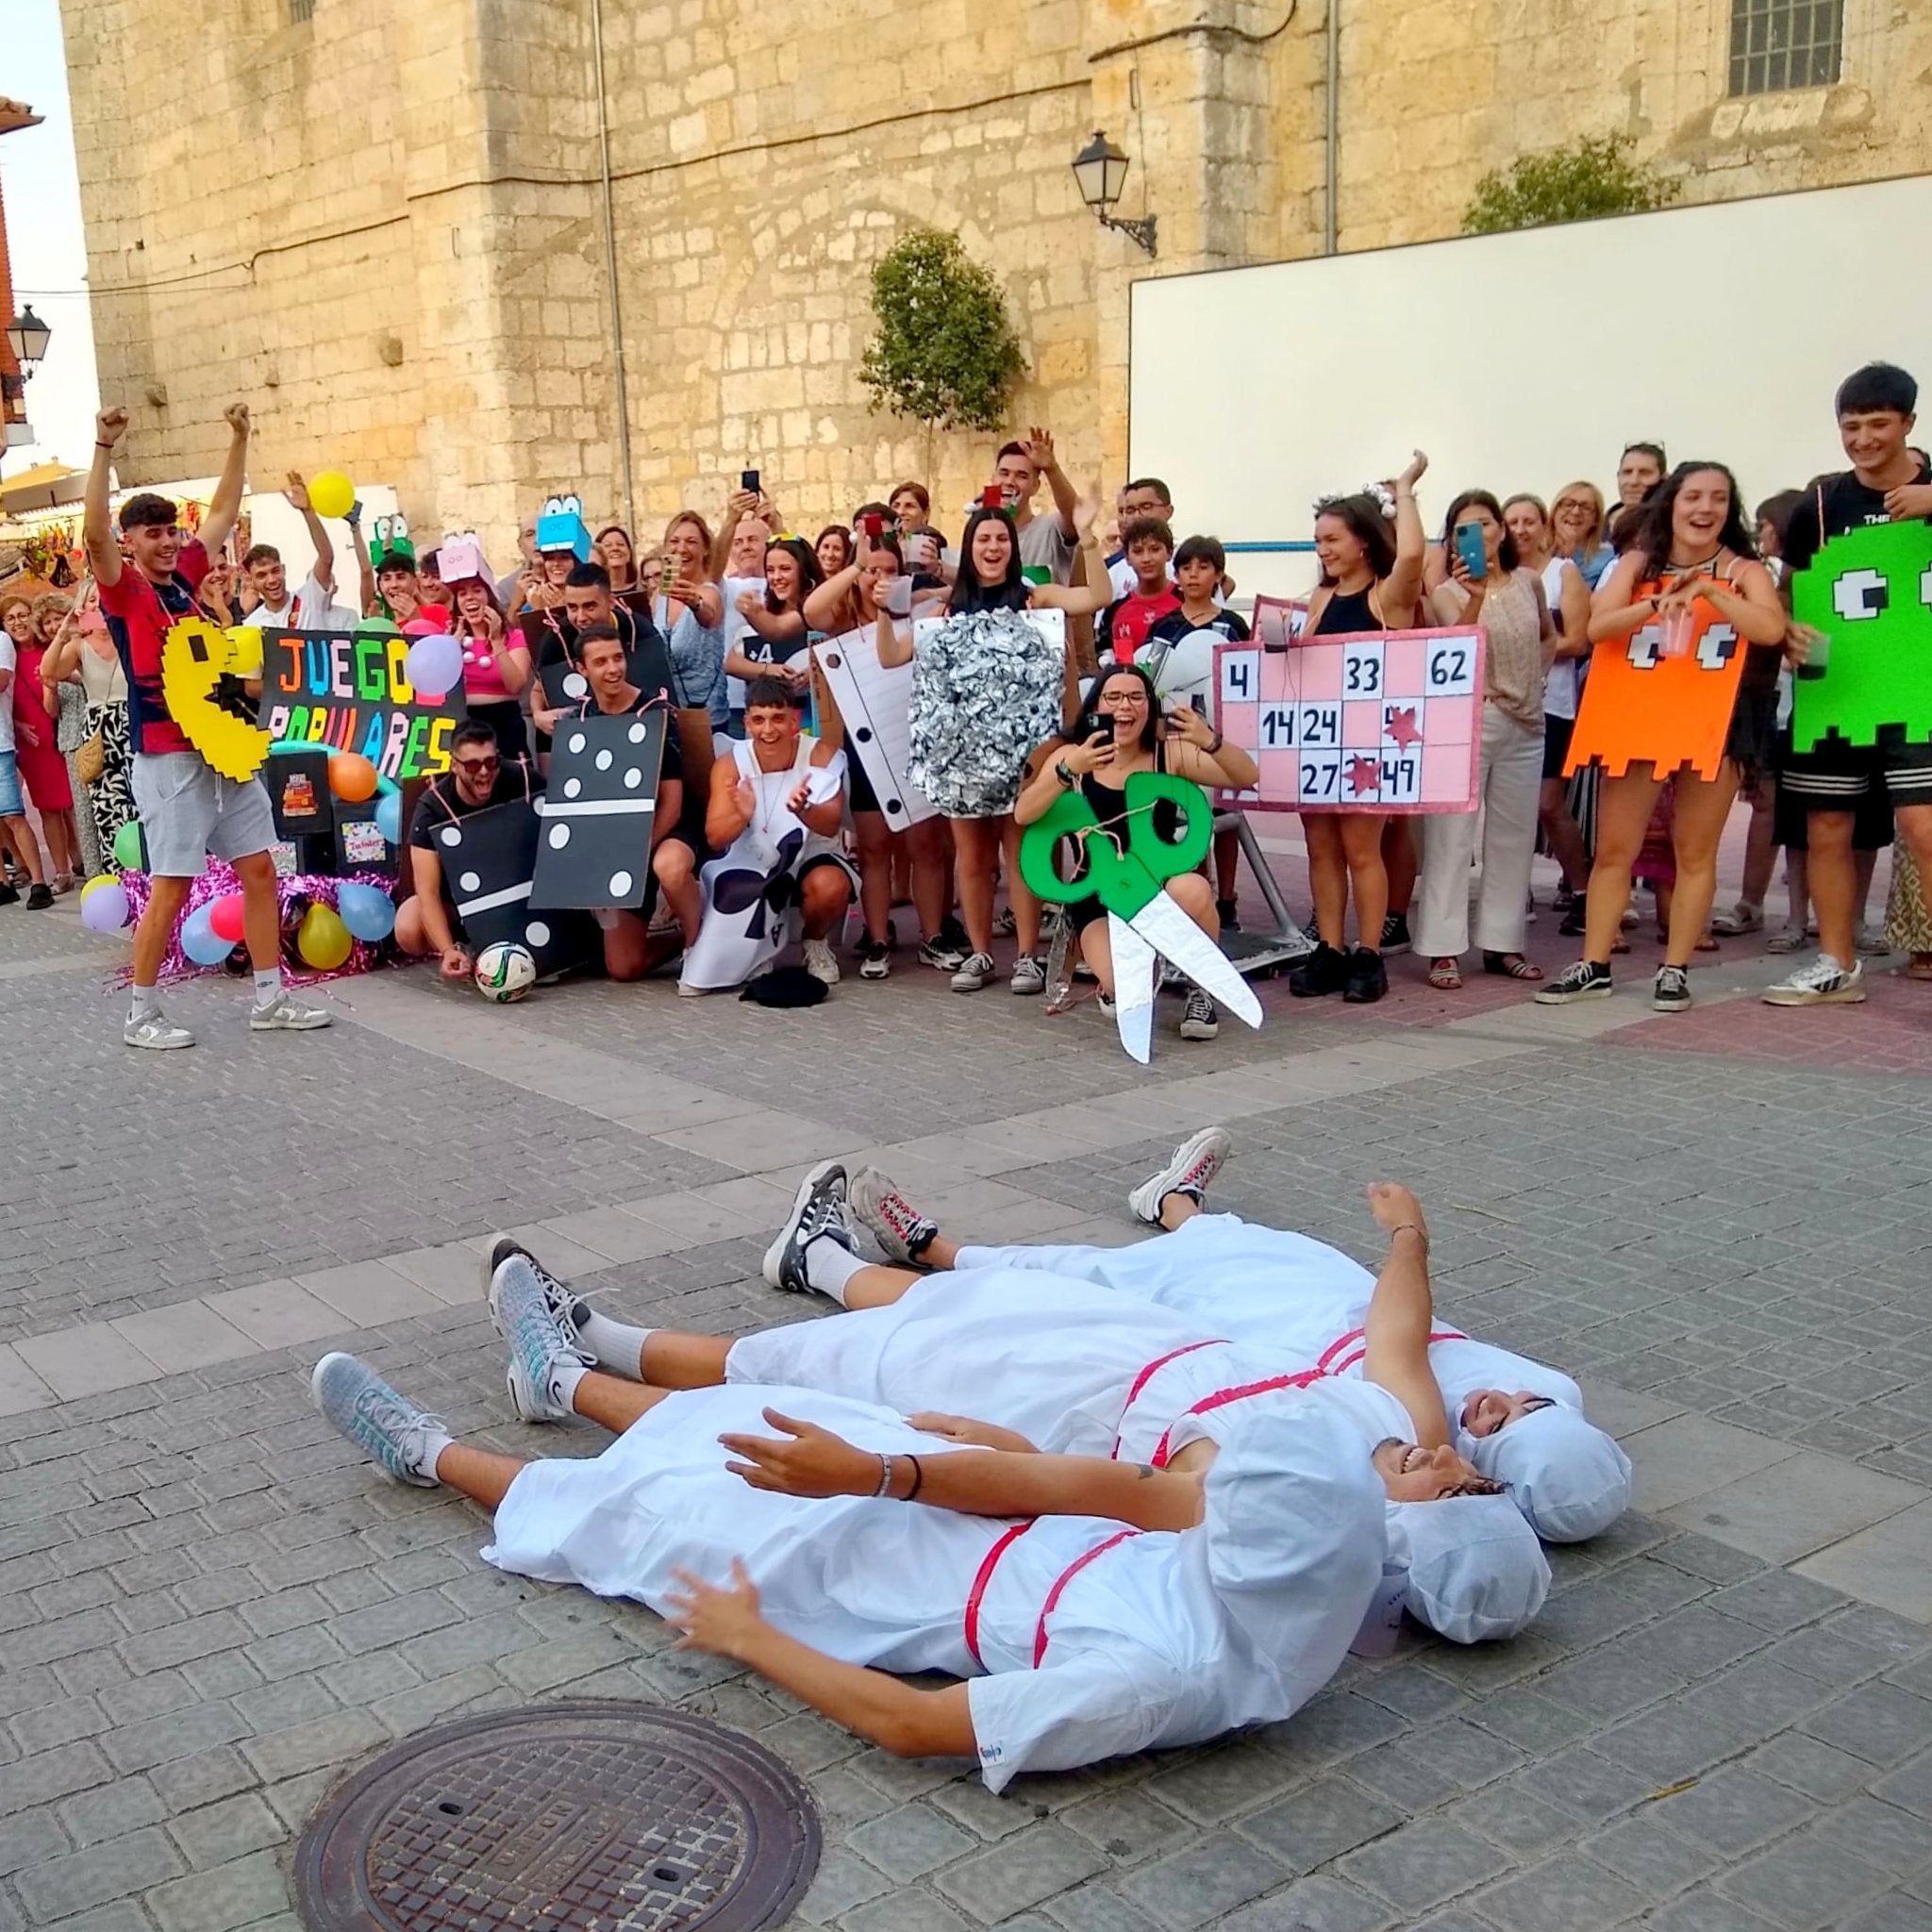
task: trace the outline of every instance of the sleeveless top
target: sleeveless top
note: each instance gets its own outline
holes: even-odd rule
[[[1382,630],[1388,627],[1374,611],[1371,605],[1373,586],[1360,591],[1344,593],[1338,591],[1332,593],[1316,623],[1309,628],[1308,635],[1341,635]]]

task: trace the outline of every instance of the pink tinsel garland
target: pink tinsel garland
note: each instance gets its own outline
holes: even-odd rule
[[[198,967],[181,950],[181,931],[188,919],[203,906],[241,890],[239,879],[227,862],[210,858],[204,873],[194,879],[162,963],[160,978],[169,981],[198,974],[221,974],[223,966]],[[363,870],[341,878],[321,874],[277,875],[278,901],[285,927],[294,900],[305,899],[337,909],[337,889],[345,882],[364,883],[391,895],[393,874]],[[291,961],[287,946],[281,961],[287,977],[291,984],[307,985],[366,973],[378,962],[381,946],[352,939],[351,955],[341,966],[325,974]],[[130,926],[140,921],[151,892],[150,875],[143,872],[125,871],[119,875],[130,906]]]

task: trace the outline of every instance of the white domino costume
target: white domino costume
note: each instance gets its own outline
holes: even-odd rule
[[[1250,1408],[1228,1426],[1228,1448],[1206,1474],[1204,1523],[1186,1533],[1135,1532],[1111,1520],[1052,1516],[1015,1523],[877,1498],[799,1499],[753,1489],[727,1471],[720,1432],[770,1433],[760,1412],[768,1401],[874,1452],[935,1456],[959,1447],[914,1430],[892,1412],[801,1388],[686,1391],[661,1401],[595,1459],[553,1458],[527,1465],[499,1506],[488,1562],[509,1572],[639,1600],[662,1612],[676,1567],[716,1580],[743,1559],[773,1625],[842,1661],[905,1673],[933,1670],[965,1677],[985,1783],[996,1792],[1020,1772],[1064,1769],[1142,1749],[1200,1741],[1243,1724],[1286,1719],[1332,1674],[1359,1625],[1383,1567],[1382,1489],[1334,1414]]]
[[[1016,1429],[1043,1450],[1163,1464],[1184,1441],[1205,1435],[1222,1443],[1216,1467],[1238,1450],[1245,1416],[1311,1410],[1336,1418],[1345,1431],[1350,1462],[1365,1468],[1377,1442],[1413,1434],[1412,1420],[1397,1398],[1362,1377],[1330,1377],[1279,1347],[1220,1339],[1195,1317],[1086,1281],[1047,1274],[1030,1257],[1110,1252],[1018,1248],[1019,1265],[986,1265],[926,1278],[891,1305],[765,1330],[736,1341],[725,1360],[729,1384],[800,1384],[903,1413],[949,1410]],[[1513,1636],[1540,1609],[1550,1575],[1535,1539],[1507,1497],[1387,1505],[1391,1555],[1407,1573],[1405,1601],[1418,1619],[1455,1641]]]
[[[1304,1235],[1249,1224],[1231,1214],[1201,1213],[1172,1232],[1126,1248],[1025,1246],[961,1248],[958,1269],[1043,1270],[1149,1302],[1289,1358],[1317,1365],[1329,1376],[1358,1379],[1362,1373],[1361,1331],[1374,1277],[1347,1256]],[[1630,1506],[1631,1464],[1612,1438],[1587,1421],[1577,1383],[1558,1370],[1443,1327],[1431,1336],[1429,1358],[1464,1456],[1487,1476],[1506,1484],[1522,1513],[1543,1539],[1557,1542],[1584,1541],[1606,1530]],[[1458,1424],[1468,1395],[1487,1388],[1541,1395],[1551,1403],[1487,1437],[1473,1437]]]

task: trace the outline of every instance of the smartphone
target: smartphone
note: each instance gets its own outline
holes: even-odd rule
[[[748,469],[741,472],[741,487],[743,491],[754,495],[760,494],[760,475],[757,469]]]
[[[1483,534],[1480,526],[1473,523],[1459,524],[1455,530],[1455,549],[1472,579],[1480,580],[1487,576],[1487,562]]]
[[[990,485],[981,492],[980,507],[987,509],[999,509],[1004,508],[1004,492],[999,485]]]

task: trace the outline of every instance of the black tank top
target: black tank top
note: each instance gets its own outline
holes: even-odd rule
[[[1347,594],[1339,591],[1333,592],[1308,635],[1342,635],[1382,630],[1386,627],[1371,608],[1372,588]]]
[[[1129,825],[1124,789],[1105,785],[1094,773],[1082,774],[1079,788],[1102,828],[1115,834],[1124,844]],[[1180,836],[1180,813],[1172,799],[1156,800],[1150,820],[1158,836],[1167,842],[1176,842]],[[1165,741],[1157,741],[1154,771],[1166,772]]]

